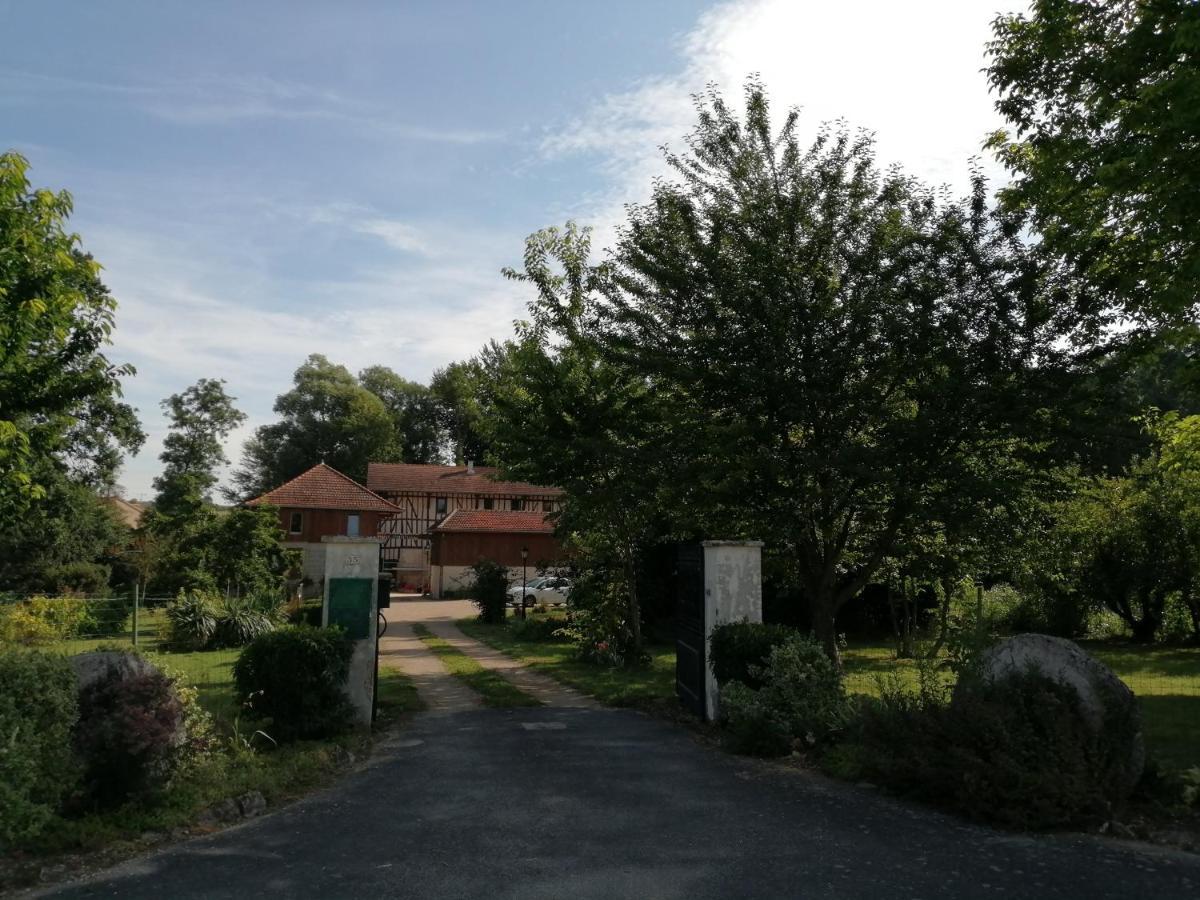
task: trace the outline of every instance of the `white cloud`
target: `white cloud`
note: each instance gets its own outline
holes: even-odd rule
[[[802,2],[795,0],[737,0],[706,12],[682,42],[683,65],[675,72],[652,78],[601,98],[588,112],[543,139],[542,153],[551,160],[579,154],[591,158],[610,179],[612,188],[602,197],[585,198],[567,213],[596,225],[598,246],[607,245],[623,216],[623,204],[647,197],[653,178],[666,172],[659,147],[665,143],[678,150],[695,120],[692,96],[714,82],[729,102],[738,104],[747,76],[758,75],[766,86],[779,122],[786,108],[801,107],[801,129],[813,135],[821,123],[843,118],[852,127],[875,131],[880,162],[897,164],[931,184],[966,190],[970,158],[980,156],[985,135],[998,126],[983,72],[985,43],[998,6],[1014,11],[1027,5],[1013,0],[945,0],[921,3],[869,0],[852,3]]]

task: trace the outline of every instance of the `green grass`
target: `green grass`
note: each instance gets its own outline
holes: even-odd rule
[[[456,623],[468,635],[522,661],[532,669],[543,672],[563,683],[612,706],[641,706],[658,704],[665,700],[673,703],[675,678],[675,651],[673,645],[653,645],[648,648],[651,658],[649,666],[625,669],[601,666],[579,659],[571,642],[566,640],[537,641],[516,639],[506,625],[492,625],[465,618]]]
[[[378,716],[377,725],[386,725],[407,713],[423,710],[426,706],[419,696],[416,688],[409,677],[397,669],[381,666],[379,670],[379,677],[377,691],[377,706]]]
[[[438,656],[448,671],[481,696],[485,706],[498,708],[540,706],[541,702],[525,693],[494,671],[486,669],[477,661],[434,634],[421,624],[413,624],[413,631],[430,650]]]

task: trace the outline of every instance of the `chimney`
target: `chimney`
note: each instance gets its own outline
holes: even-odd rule
[[[467,475],[474,475],[475,473],[474,464],[473,460],[468,459],[466,462]]]

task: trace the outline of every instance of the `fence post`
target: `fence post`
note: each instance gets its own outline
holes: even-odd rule
[[[139,621],[139,599],[138,584],[136,579],[133,586],[133,606],[132,621],[133,629],[132,642],[135,649],[138,645]]]

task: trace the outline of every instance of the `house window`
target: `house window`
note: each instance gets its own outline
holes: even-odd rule
[[[542,510],[545,512],[549,512],[553,511],[553,501],[545,500],[542,504]]]
[[[298,534],[302,532],[303,522],[303,516],[301,512],[293,512],[290,514],[289,529],[289,534]]]
[[[512,510],[517,511],[521,510],[523,507],[523,501],[518,498],[512,500],[511,505]]]
[[[435,509],[436,515],[440,517],[443,516],[447,513],[448,503],[447,498],[443,497],[438,497],[435,501]]]
[[[347,518],[346,532],[347,536],[355,537],[359,536],[360,520],[360,516],[357,514],[349,514]]]
[[[482,508],[485,510],[492,510],[494,506],[494,500],[491,498],[484,498],[482,502]]]

